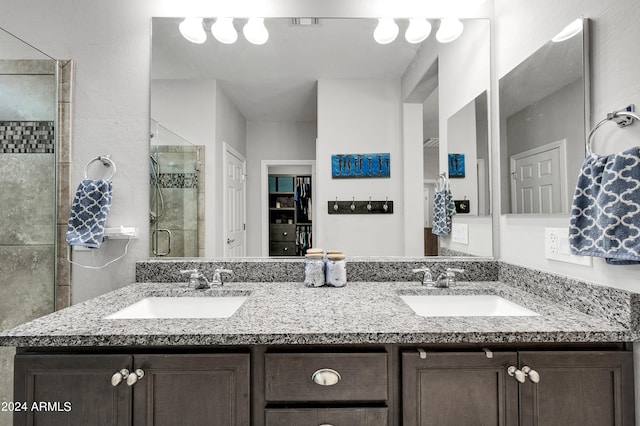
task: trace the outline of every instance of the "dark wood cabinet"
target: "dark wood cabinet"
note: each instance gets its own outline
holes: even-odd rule
[[[15,379],[14,400],[22,405],[19,410],[14,411],[14,426],[39,425],[55,426],[82,425],[107,426],[126,426],[131,424],[132,388],[126,385],[114,386],[110,382],[113,374],[122,369],[131,367],[132,357],[127,355],[16,355],[14,371]]]
[[[635,424],[634,413],[633,360],[631,352],[587,351],[583,352],[566,352],[562,351],[532,352],[519,352],[521,370],[527,365],[536,371],[540,377],[540,381],[536,384],[528,380],[520,386],[521,400],[521,426],[631,426]]]
[[[495,353],[489,359],[484,352],[465,353],[408,351],[402,353],[402,401],[404,426],[518,426],[518,405],[517,382],[507,374],[508,367],[517,365],[517,356],[515,352]]]
[[[15,399],[31,404],[35,402],[69,402],[70,409],[66,411],[36,411],[16,412],[14,425],[45,425],[49,426],[66,425],[118,426],[132,425],[157,426],[172,425],[195,426],[212,424],[233,426],[238,425],[246,426],[250,425],[249,366],[249,354],[98,355],[54,354],[42,355],[20,354],[15,357]],[[111,381],[112,376],[124,368],[133,374],[141,370],[141,377],[129,385],[126,378],[114,386]]]
[[[484,353],[424,352],[422,358],[416,350],[402,353],[403,426],[449,425],[464,426],[516,425],[525,426],[629,426],[634,425],[633,354],[628,351],[546,351],[494,352],[489,359]],[[528,371],[529,375],[521,375],[522,384],[507,372],[513,366],[518,373]]]
[[[378,408],[372,407],[365,408],[307,408],[285,409],[269,409],[265,410],[265,426],[316,426],[320,425],[333,426],[343,425],[348,426],[386,426],[388,423],[388,409],[383,407]]]
[[[249,354],[187,354],[155,355],[134,355],[134,371],[141,368],[145,376],[134,385],[134,426],[190,426],[211,425],[246,426],[250,425],[249,366]]]

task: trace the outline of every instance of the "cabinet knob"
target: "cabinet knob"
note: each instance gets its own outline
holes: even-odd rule
[[[128,386],[132,386],[140,379],[144,377],[144,371],[140,369],[136,369],[135,372],[130,373],[127,378],[127,384]]]
[[[528,366],[523,366],[522,371],[528,378],[529,376],[530,381],[534,383],[539,383],[540,379],[540,378],[539,374]]]
[[[334,426],[331,424],[321,424],[318,426]]]
[[[283,236],[287,236],[288,234],[288,232],[283,232],[282,234]]]
[[[123,379],[127,378],[129,374],[129,372],[127,369],[123,369],[113,374],[111,378],[111,382],[112,386],[116,387],[117,386],[121,383]]]
[[[313,373],[312,379],[316,384],[324,386],[331,386],[337,384],[341,379],[341,375],[336,371],[332,369],[324,368],[320,369]]]
[[[526,379],[526,375],[523,371],[519,370],[514,366],[510,366],[509,368],[508,366],[507,372],[509,376],[513,377],[520,383],[524,383]]]
[[[288,251],[288,247],[284,247],[283,251],[286,251],[284,252]]]

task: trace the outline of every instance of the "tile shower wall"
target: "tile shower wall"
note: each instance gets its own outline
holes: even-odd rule
[[[0,61],[0,310],[0,329],[5,329],[54,311],[55,259],[55,202],[56,184],[55,175],[54,122],[56,107],[55,61]],[[0,401],[12,401],[12,374],[14,349],[4,347],[0,353]],[[11,416],[0,418],[0,424],[9,420]]]
[[[152,214],[158,216],[152,225],[151,242],[152,257],[157,256],[153,251],[155,247],[156,253],[165,253],[169,251],[169,241],[166,230],[171,232],[169,257],[199,257],[203,251],[201,234],[203,229],[201,193],[203,180],[201,174],[204,167],[200,161],[204,156],[202,151],[203,147],[190,146],[160,145],[152,147],[152,155],[157,162],[156,170],[157,176],[152,176],[151,200]]]

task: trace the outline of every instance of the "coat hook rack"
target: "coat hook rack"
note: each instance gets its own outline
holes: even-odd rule
[[[379,201],[373,200],[370,196],[368,200],[356,200],[354,196],[351,201],[339,201],[337,197],[336,197],[335,201],[328,201],[328,214],[393,214],[393,201],[389,201],[388,197],[384,200]]]

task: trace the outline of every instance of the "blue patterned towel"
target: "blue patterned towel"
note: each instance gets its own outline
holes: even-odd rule
[[[569,233],[571,252],[577,255],[605,257],[607,263],[623,265],[640,263],[640,147],[636,147],[620,153],[604,156],[589,156],[585,161],[579,175],[572,208]]]
[[[71,211],[66,234],[66,240],[69,246],[82,246],[90,248],[99,248],[103,240],[105,223],[111,205],[112,197],[112,188],[110,180],[98,179],[85,179],[80,184],[77,190],[71,207]]]
[[[452,194],[448,188],[435,192],[434,197],[434,213],[432,231],[433,234],[439,236],[445,236],[451,233],[451,217],[456,214],[455,205]]]

